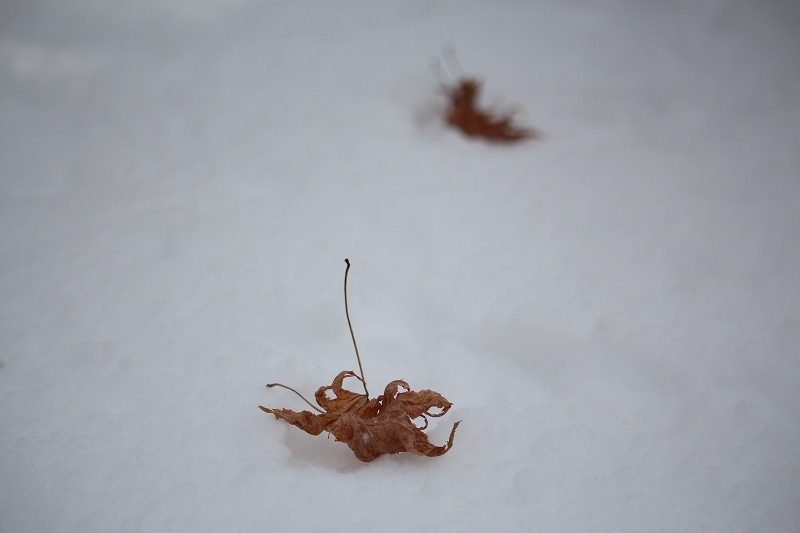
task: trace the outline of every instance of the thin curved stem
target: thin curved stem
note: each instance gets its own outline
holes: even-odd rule
[[[344,258],[347,265],[344,280],[344,296],[347,320],[354,346],[359,366],[360,376],[367,398],[369,398],[369,395],[366,382],[364,376],[363,368],[358,350],[356,341],[350,319],[347,298],[347,285],[348,273],[351,265],[348,258]]]
[[[312,404],[309,400],[307,400],[304,396],[294,389],[285,385],[278,383],[272,383],[265,386],[271,388],[277,386],[287,389],[295,393],[314,409],[320,413],[324,414],[325,412]]]
[[[464,72],[456,53],[454,46],[452,44],[443,46],[442,54],[444,59],[447,64],[448,70],[450,70],[451,77],[458,78],[464,78]]]

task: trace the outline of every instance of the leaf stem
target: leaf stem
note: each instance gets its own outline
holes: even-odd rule
[[[309,400],[307,400],[304,396],[294,389],[285,385],[278,383],[272,383],[265,386],[271,388],[277,386],[287,389],[295,393],[314,409],[320,413],[324,414],[325,412],[312,404]]]
[[[348,258],[344,258],[347,265],[344,280],[344,296],[347,320],[354,346],[359,366],[360,376],[367,398],[369,398],[369,394],[364,376],[363,368],[358,350],[356,341],[350,319],[347,298],[347,285],[348,273],[351,265]]]

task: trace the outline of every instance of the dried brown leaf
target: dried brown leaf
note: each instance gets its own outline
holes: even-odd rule
[[[436,391],[424,390],[415,393],[404,380],[391,381],[386,387],[383,395],[370,400],[366,394],[358,394],[343,388],[343,380],[348,377],[361,378],[352,371],[342,371],[329,386],[320,387],[315,394],[316,401],[324,411],[319,415],[306,410],[298,412],[286,409],[272,409],[258,406],[264,411],[313,435],[328,431],[338,441],[347,443],[359,460],[369,462],[384,454],[407,452],[422,456],[434,457],[442,455],[452,447],[455,432],[460,422],[454,424],[447,443],[442,446],[434,446],[423,431],[428,425],[428,417],[442,417],[453,405]],[[418,428],[413,421],[421,417],[425,424]],[[327,392],[332,392],[334,397],[328,399]]]
[[[519,128],[513,125],[513,113],[496,116],[489,112],[478,108],[478,96],[481,84],[478,80],[471,78],[463,78],[454,86],[445,88],[445,93],[449,99],[448,107],[446,111],[446,122],[470,137],[480,137],[493,142],[509,143],[516,142],[531,138],[538,138],[539,134],[536,130]]]
[[[430,390],[414,392],[404,380],[393,381],[386,386],[384,394],[370,400],[359,353],[349,314],[347,302],[347,283],[350,261],[345,259],[347,265],[344,278],[344,298],[346,315],[361,375],[351,371],[341,371],[329,386],[320,387],[315,394],[316,403],[323,409],[318,408],[294,389],[279,383],[270,383],[267,387],[279,386],[288,389],[298,395],[320,414],[304,411],[299,412],[286,409],[259,408],[315,436],[326,430],[338,441],[346,442],[358,459],[368,462],[386,453],[410,452],[419,455],[431,457],[442,455],[452,447],[455,432],[460,422],[455,423],[445,446],[433,446],[424,432],[428,425],[428,417],[442,417],[453,405],[438,393]],[[362,382],[365,393],[359,394],[343,388],[343,380],[352,376]],[[423,418],[424,426],[418,428],[412,421]],[[433,408],[441,411],[432,412]]]

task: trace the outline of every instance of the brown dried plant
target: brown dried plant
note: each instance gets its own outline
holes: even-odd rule
[[[513,112],[498,114],[485,110],[480,109],[478,105],[479,95],[482,83],[476,78],[460,76],[457,83],[449,84],[443,80],[447,78],[440,64],[436,61],[431,64],[435,74],[440,81],[444,92],[448,99],[448,106],[445,113],[445,119],[447,124],[458,129],[467,136],[482,138],[490,142],[505,143],[511,143],[529,139],[535,139],[540,137],[540,133],[533,129],[520,128],[512,124],[513,118]],[[451,63],[457,66],[456,70],[461,71],[454,51],[445,49],[445,53]]]
[[[294,389],[279,383],[270,383],[267,387],[279,386],[294,392],[320,414],[315,414],[309,411],[294,411],[286,409],[259,408],[315,436],[326,430],[338,441],[347,443],[359,460],[369,462],[384,454],[407,452],[422,456],[433,457],[443,455],[452,447],[455,432],[461,421],[454,423],[447,443],[442,446],[433,446],[424,432],[428,425],[428,417],[442,417],[453,405],[439,393],[429,390],[414,392],[404,380],[394,380],[387,385],[383,394],[374,399],[370,399],[355,338],[350,320],[347,302],[347,278],[350,267],[349,259],[345,259],[346,265],[344,288],[346,315],[359,366],[360,375],[352,371],[341,371],[329,386],[319,387],[314,396],[321,410]],[[343,379],[353,376],[363,384],[365,393],[359,394],[343,388]],[[421,427],[416,426],[413,420],[422,418],[425,424]],[[327,397],[329,391],[333,394],[333,398]],[[432,409],[441,410],[435,413]]]

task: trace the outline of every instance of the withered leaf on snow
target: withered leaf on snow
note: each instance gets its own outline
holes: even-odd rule
[[[447,413],[452,404],[439,393],[429,390],[414,392],[404,380],[394,380],[387,385],[383,394],[374,399],[370,399],[355,338],[350,321],[347,303],[347,278],[350,266],[349,260],[345,259],[347,266],[344,279],[344,295],[346,315],[359,365],[360,375],[352,371],[341,371],[330,385],[321,387],[315,393],[316,402],[322,409],[317,408],[295,390],[279,383],[268,384],[267,387],[279,386],[290,390],[298,395],[320,414],[304,411],[299,412],[286,409],[259,408],[315,436],[325,431],[334,435],[337,441],[346,442],[360,461],[369,462],[384,454],[407,452],[422,456],[434,457],[442,455],[452,447],[455,432],[460,422],[454,424],[447,443],[443,446],[433,446],[424,432],[428,425],[428,417],[440,417]],[[348,377],[354,377],[363,383],[365,394],[359,394],[343,388],[343,380]],[[413,421],[420,418],[425,422],[422,427],[416,426]],[[328,391],[333,394],[333,399],[327,396]]]
[[[407,452],[422,456],[434,457],[442,455],[452,447],[455,432],[460,422],[454,424],[447,443],[442,446],[434,446],[423,431],[428,425],[428,417],[439,417],[447,413],[452,404],[439,393],[429,390],[413,392],[405,381],[397,380],[391,382],[386,386],[384,394],[370,400],[366,395],[354,393],[343,388],[342,383],[345,378],[359,376],[351,371],[342,371],[334,380],[331,386],[320,387],[315,394],[316,401],[325,410],[320,415],[307,411],[294,411],[286,409],[271,409],[260,406],[261,409],[313,435],[328,431],[339,441],[347,443],[359,460],[369,462],[384,454]],[[417,427],[412,420],[420,418],[424,421],[423,427]],[[334,398],[327,398],[327,391],[333,392]]]
[[[482,138],[490,142],[503,143],[510,143],[539,138],[541,134],[537,130],[521,128],[513,124],[513,112],[498,113],[480,108],[478,103],[481,86],[481,82],[476,78],[464,76],[453,47],[448,46],[443,50],[450,72],[456,72],[456,76],[447,75],[438,60],[434,60],[431,65],[435,75],[438,79],[448,100],[448,104],[444,117],[447,124],[458,129],[467,136]],[[450,82],[453,78],[457,78],[457,82]]]
[[[446,113],[446,122],[470,137],[481,137],[492,142],[516,142],[531,138],[536,138],[540,135],[534,130],[519,128],[512,124],[513,114],[498,115],[494,116],[489,112],[479,109],[477,103],[481,83],[475,79],[463,78],[453,87],[445,87],[445,91],[449,99],[449,103]]]

